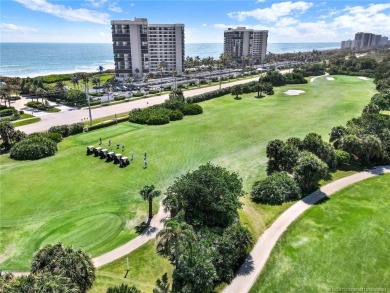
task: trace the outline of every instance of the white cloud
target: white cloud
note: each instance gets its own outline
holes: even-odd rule
[[[109,15],[106,13],[102,13],[97,11],[81,8],[75,9],[61,5],[52,4],[44,0],[13,0],[23,5],[27,8],[36,11],[44,12],[70,21],[81,22],[89,22],[101,24],[109,24]]]
[[[108,9],[111,11],[115,12],[120,13],[122,12],[122,8],[117,5],[117,3],[113,2],[112,4],[111,2]]]
[[[13,24],[1,23],[0,26],[0,30],[4,32],[17,32],[26,33],[37,32],[37,29],[25,26],[22,26]]]
[[[109,0],[85,0],[91,5],[95,7],[100,7],[108,1]]]
[[[250,17],[254,18],[258,20],[273,21],[277,21],[280,17],[287,16],[295,12],[302,13],[309,9],[313,4],[309,2],[300,1],[296,2],[287,2],[274,3],[270,7],[261,9],[260,8],[248,11],[237,11],[228,13],[229,17],[237,19],[240,21],[242,21]]]
[[[265,2],[265,0],[257,0],[256,3],[261,3]]]
[[[203,23],[202,26],[203,27],[207,27],[209,25],[207,23]]]
[[[130,6],[133,7],[136,5],[133,3],[131,3]]]
[[[105,37],[106,35],[106,33],[105,32],[101,32],[98,34],[102,37]]]

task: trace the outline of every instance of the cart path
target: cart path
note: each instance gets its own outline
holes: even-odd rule
[[[253,249],[248,256],[243,264],[240,268],[232,282],[223,290],[223,293],[244,293],[249,292],[265,265],[274,247],[281,236],[291,223],[293,222],[302,214],[314,204],[326,197],[344,188],[353,184],[372,177],[386,173],[390,173],[390,165],[385,166],[381,166],[346,177],[325,185],[318,190],[310,194],[287,209],[259,238]]]

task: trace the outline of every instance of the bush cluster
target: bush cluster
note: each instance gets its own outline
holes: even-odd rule
[[[5,117],[15,115],[13,114],[17,113],[17,110],[16,110],[12,107],[8,108],[7,108],[0,110],[0,117]]]
[[[300,189],[297,183],[285,172],[276,172],[262,180],[258,181],[253,184],[252,189],[251,196],[253,201],[264,204],[277,205],[290,201],[298,199],[300,196]]]
[[[11,148],[10,153],[10,157],[16,160],[35,160],[43,158],[54,155],[57,150],[57,144],[52,140],[48,138],[43,135],[34,135],[23,140],[17,143]]]
[[[159,90],[155,89],[151,89],[150,91],[149,89],[149,94],[155,94],[159,93]]]
[[[137,93],[133,93],[133,97],[140,97],[144,96],[144,93],[142,92],[135,92]]]
[[[130,119],[126,116],[127,117],[122,117],[115,119],[107,121],[97,124],[91,126],[87,126],[88,131],[96,130],[102,128],[117,124],[118,123],[124,122],[129,120]]]
[[[31,101],[26,104],[26,106],[37,109],[44,111],[56,112],[61,111],[50,105],[44,105],[43,103],[35,101]]]
[[[133,109],[129,114],[129,121],[135,123],[141,124],[156,125],[160,125],[169,123],[171,121],[182,120],[184,115],[197,115],[203,113],[202,107],[196,104],[192,104],[186,103],[182,94],[178,93],[177,92],[176,97],[172,96],[161,105],[156,105],[149,107],[145,109]]]
[[[124,100],[127,98],[124,96],[115,96],[114,99],[115,101],[119,101]]]

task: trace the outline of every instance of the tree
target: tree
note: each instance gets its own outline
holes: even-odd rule
[[[276,172],[262,180],[257,181],[253,184],[252,189],[251,196],[253,201],[264,204],[279,205],[285,202],[298,199],[300,195],[300,189],[296,182],[285,172]]]
[[[148,219],[149,223],[153,216],[152,206],[153,200],[153,198],[160,196],[161,192],[161,191],[155,189],[154,185],[145,185],[139,192],[140,196],[145,200],[147,200],[149,205]]]
[[[176,179],[173,185],[168,188],[163,202],[167,210],[171,211],[171,216],[174,217],[180,212],[182,212],[184,220],[188,223],[195,226],[226,227],[230,225],[238,219],[238,214],[237,209],[241,207],[239,199],[243,194],[242,187],[242,181],[236,173],[230,173],[224,168],[207,163],[208,164],[200,166],[197,170],[188,173]]]
[[[68,278],[61,275],[53,275],[46,273],[44,274],[30,274],[30,275],[12,279],[7,285],[0,288],[5,289],[4,292],[17,293],[17,292],[30,293],[42,292],[49,293],[77,293],[81,292],[77,286]]]
[[[232,94],[236,96],[235,99],[239,99],[239,95],[242,94],[242,87],[241,85],[237,85],[233,87],[232,90]]]
[[[94,86],[99,86],[100,88],[100,78],[96,76],[94,78],[93,76],[92,83]]]
[[[90,257],[87,254],[80,250],[75,250],[71,247],[65,247],[60,243],[53,245],[49,244],[39,250],[32,260],[31,271],[32,274],[46,274],[57,275],[69,278],[72,283],[76,284],[79,289],[82,293],[91,288],[95,279],[95,268]]]
[[[73,74],[71,78],[71,82],[73,85],[75,89],[76,87],[76,85],[78,90],[79,88],[79,75],[77,74]]]
[[[143,293],[138,288],[134,286],[130,286],[122,283],[120,286],[110,287],[107,289],[106,293]]]
[[[43,100],[44,96],[48,93],[42,88],[37,88],[36,93],[37,97],[42,99],[42,105],[44,102],[44,98]]]
[[[268,72],[267,70],[266,76],[262,78],[264,82],[269,82],[274,86],[282,86],[286,84],[286,82],[285,78],[279,71],[273,70],[269,70]]]
[[[174,263],[177,268],[178,265],[182,250],[187,247],[191,247],[196,238],[193,230],[192,226],[174,219],[171,219],[164,222],[164,228],[157,233],[157,251],[162,254],[169,257]]]
[[[268,160],[267,165],[267,174],[269,175],[275,172],[285,171],[291,173],[293,168],[296,164],[299,157],[299,152],[298,148],[291,144],[287,144],[280,140],[276,139],[277,140],[270,141],[267,145],[266,152]]]
[[[268,95],[273,95],[274,93],[273,88],[271,83],[263,82],[261,81],[261,77],[259,81],[260,82],[256,82],[255,87],[258,94],[257,98],[263,97],[262,94],[264,92]]]
[[[14,144],[22,140],[28,136],[25,133],[15,129],[12,123],[8,121],[0,121],[0,136],[2,141],[2,145],[1,145],[5,150],[9,150]]]
[[[99,88],[100,86],[101,76],[104,70],[104,67],[100,65],[98,68],[99,74]]]
[[[201,249],[196,249],[196,251],[189,253],[185,253],[180,261],[180,266],[176,267],[173,274],[173,281],[172,292],[183,293],[191,293],[196,292],[209,293],[213,292],[214,282],[216,280],[217,276],[216,270],[207,252]]]
[[[318,183],[321,179],[325,179],[328,173],[328,167],[325,162],[324,162],[315,155],[309,152],[303,152],[300,157],[297,165],[293,168],[294,176],[295,180],[298,184],[303,193],[307,193],[313,191],[318,187]]]
[[[168,281],[168,277],[167,273],[166,273],[162,275],[161,279],[159,279],[156,281],[156,285],[158,287],[153,289],[153,293],[171,293],[170,289],[170,285]]]
[[[336,165],[335,157],[334,152],[334,148],[328,143],[323,141],[320,135],[319,135],[315,133],[310,133],[308,134],[307,134],[302,143],[302,149],[310,152],[314,154],[326,163],[327,163],[329,167],[335,167]]]

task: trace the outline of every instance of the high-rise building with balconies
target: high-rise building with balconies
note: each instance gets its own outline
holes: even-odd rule
[[[116,77],[123,78],[131,76],[136,79],[141,79],[144,74],[153,73],[157,73],[161,65],[164,71],[176,71],[180,73],[183,71],[185,53],[184,42],[184,24],[148,24],[147,18],[136,18],[133,20],[115,20],[111,21],[112,37]]]
[[[260,30],[246,29],[246,27],[237,27],[236,29],[230,28],[224,31],[224,53],[229,54],[233,60],[238,62],[242,62],[245,57],[250,57],[254,59],[254,61],[263,62],[267,51],[268,30]]]

